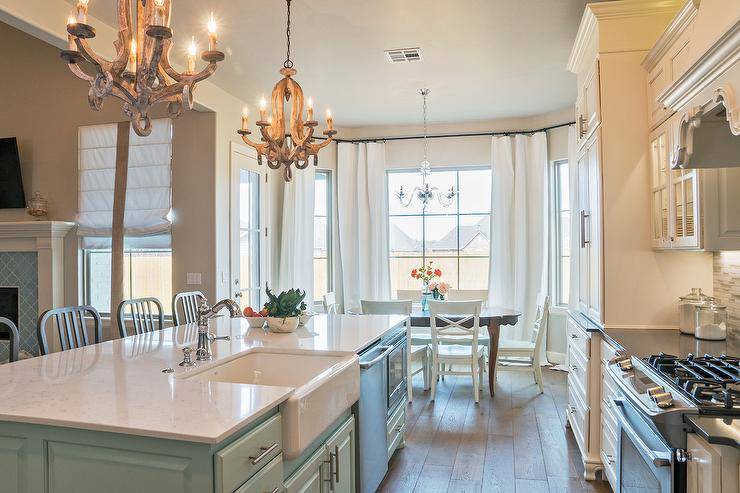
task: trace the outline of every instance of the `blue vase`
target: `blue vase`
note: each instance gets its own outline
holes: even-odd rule
[[[422,311],[427,312],[429,309],[429,304],[428,304],[431,294],[427,292],[422,292],[421,299],[421,307]]]

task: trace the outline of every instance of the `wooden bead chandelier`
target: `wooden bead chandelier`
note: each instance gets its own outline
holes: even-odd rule
[[[302,88],[293,78],[297,73],[290,58],[290,28],[291,0],[286,0],[287,6],[287,54],[285,62],[279,72],[283,77],[273,88],[271,100],[272,114],[268,117],[264,97],[261,103],[259,119],[256,123],[260,130],[262,144],[255,142],[248,137],[251,133],[248,128],[248,116],[246,108],[242,117],[242,127],[238,132],[246,144],[254,148],[258,155],[258,163],[262,164],[264,158],[271,169],[278,169],[284,165],[284,178],[287,183],[292,179],[292,165],[299,169],[305,169],[309,163],[309,158],[313,156],[314,165],[318,165],[318,152],[329,144],[337,132],[333,128],[333,121],[330,110],[327,110],[326,119],[327,128],[322,134],[327,137],[320,143],[314,143],[314,130],[318,124],[314,119],[313,103],[310,97],[307,102],[306,121],[303,120],[304,96]],[[289,127],[290,133],[286,135],[286,125],[285,102],[291,102],[292,98]]]
[[[106,96],[112,96],[124,102],[123,110],[130,120],[134,130],[139,136],[148,136],[151,132],[150,110],[156,103],[167,103],[170,118],[178,118],[182,113],[184,108],[193,109],[193,92],[197,83],[206,79],[215,72],[218,62],[224,60],[224,54],[216,49],[217,39],[215,22],[212,14],[208,26],[209,48],[200,55],[208,66],[197,72],[195,68],[197,48],[193,39],[188,51],[187,70],[181,74],[172,67],[169,57],[173,45],[172,38],[173,32],[169,26],[172,0],[117,0],[119,30],[117,39],[114,43],[116,54],[114,60],[108,60],[95,53],[89,45],[89,40],[95,37],[95,29],[87,23],[89,0],[78,0],[67,26],[69,49],[61,51],[61,56],[68,64],[71,71],[78,77],[91,83],[88,98],[91,109],[100,110]],[[79,64],[84,61],[90,62],[96,73],[90,76]],[[132,21],[132,3],[135,3],[135,25]]]

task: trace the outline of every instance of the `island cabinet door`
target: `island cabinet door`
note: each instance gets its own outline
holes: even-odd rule
[[[328,454],[323,447],[315,452],[292,476],[285,481],[285,493],[322,493],[324,490],[324,481],[328,476]]]
[[[721,488],[721,462],[722,458],[716,449],[699,437],[693,434],[689,434],[687,441],[687,450],[689,459],[687,463],[687,493],[715,492],[726,491]]]
[[[332,493],[353,493],[356,491],[355,462],[355,421],[352,415],[340,427],[326,442],[325,448],[329,456],[328,472],[329,476],[328,480],[324,483],[325,491],[329,491]]]

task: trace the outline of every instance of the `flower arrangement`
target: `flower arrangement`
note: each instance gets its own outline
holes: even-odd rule
[[[426,265],[422,263],[419,268],[416,268],[411,271],[411,277],[415,279],[420,280],[424,283],[425,286],[429,284],[433,279],[438,278],[442,276],[442,272],[439,268],[434,268],[433,261],[430,260]]]
[[[451,288],[451,284],[444,282],[438,282],[434,281],[428,284],[428,289],[432,294],[434,299],[445,300],[446,296]]]

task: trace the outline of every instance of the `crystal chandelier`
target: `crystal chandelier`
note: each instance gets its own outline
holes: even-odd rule
[[[151,132],[150,110],[156,103],[168,103],[169,118],[179,118],[184,108],[193,109],[193,92],[197,83],[206,79],[214,73],[218,62],[224,60],[224,54],[217,50],[216,25],[212,13],[208,25],[209,50],[201,52],[201,57],[208,65],[200,71],[195,70],[197,49],[194,37],[188,49],[186,72],[180,73],[171,66],[169,55],[173,45],[172,40],[173,31],[169,26],[171,10],[171,0],[117,0],[118,25],[118,39],[114,43],[116,54],[114,60],[108,60],[95,53],[90,47],[89,40],[95,37],[95,29],[87,23],[89,0],[77,0],[77,4],[68,21],[67,26],[69,48],[61,52],[61,56],[68,64],[71,71],[78,77],[90,83],[88,101],[93,110],[100,110],[107,95],[124,101],[123,110],[130,120],[134,130],[139,136],[148,136]],[[83,61],[89,62],[96,71],[93,75],[86,73],[79,63]],[[135,3],[135,19],[132,19],[132,2]]]
[[[260,130],[262,144],[255,142],[248,137],[251,133],[248,128],[248,115],[246,107],[242,116],[242,126],[238,132],[246,144],[254,148],[258,155],[258,163],[262,164],[263,156],[271,170],[284,166],[284,178],[287,183],[292,179],[292,165],[299,169],[305,169],[309,163],[309,158],[313,156],[314,165],[318,165],[318,152],[329,144],[337,132],[333,128],[333,119],[329,109],[326,113],[327,129],[322,132],[326,139],[320,143],[313,143],[314,128],[319,124],[314,119],[313,101],[309,97],[307,104],[306,120],[303,121],[304,94],[300,86],[293,78],[297,72],[290,57],[290,30],[291,0],[287,0],[287,21],[286,30],[287,46],[286,59],[279,73],[284,76],[273,88],[271,99],[272,114],[267,117],[266,100],[262,99],[260,107],[259,119],[256,123]],[[285,103],[292,99],[289,128],[290,135],[286,135],[286,124]]]
[[[441,206],[446,207],[450,206],[457,193],[452,185],[444,194],[438,187],[430,186],[427,182],[427,178],[431,173],[431,166],[428,160],[427,123],[427,99],[430,89],[422,89],[419,91],[423,98],[423,159],[419,168],[422,179],[422,185],[414,188],[410,193],[404,190],[403,186],[395,193],[403,207],[408,207],[412,202],[414,197],[418,198],[424,209],[436,197]]]

